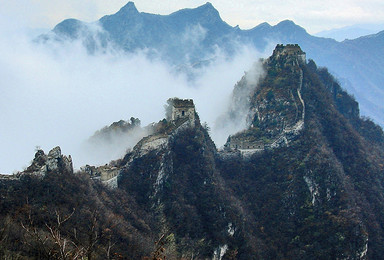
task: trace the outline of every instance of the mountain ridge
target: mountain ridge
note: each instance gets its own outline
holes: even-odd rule
[[[220,17],[219,12],[209,3],[203,5],[196,8],[184,9],[172,13],[168,15],[158,15],[138,12],[132,1],[115,14],[102,17],[99,22],[104,31],[103,33],[97,32],[95,37],[87,28],[87,24],[77,20],[66,20],[56,26],[53,32],[55,38],[60,40],[62,36],[67,36],[71,39],[80,39],[85,36],[84,43],[91,52],[111,45],[122,49],[128,52],[132,52],[142,49],[149,50],[149,57],[158,56],[177,67],[183,64],[193,64],[202,60],[209,60],[215,56],[215,52],[218,46],[224,55],[231,57],[236,54],[239,44],[248,44],[263,52],[271,44],[281,43],[286,44],[294,42],[299,44],[307,53],[308,58],[315,59],[320,66],[327,66],[332,73],[341,81],[344,88],[354,95],[359,101],[362,113],[372,118],[380,125],[384,125],[384,108],[381,101],[384,97],[384,77],[381,72],[384,68],[384,64],[380,61],[384,60],[383,53],[379,51],[384,45],[384,41],[381,36],[382,32],[375,35],[341,42],[332,39],[313,36],[307,33],[305,29],[288,20],[283,21],[273,26],[263,23],[248,30],[242,30],[238,27],[233,27],[224,22]],[[132,15],[126,15],[123,20],[118,14],[125,8],[132,11]],[[52,36],[46,35],[39,38],[47,40]]]
[[[234,89],[234,100],[241,88],[250,87],[248,114],[250,119],[246,131],[257,134],[257,128],[264,131],[263,136],[278,136],[288,126],[294,125],[303,118],[304,125],[293,139],[260,151],[254,151],[246,156],[236,147],[218,151],[209,135],[209,128],[201,124],[192,99],[169,99],[165,118],[152,126],[154,130],[122,158],[96,169],[90,167],[74,174],[69,158],[62,155],[59,148],[55,148],[46,156],[43,151],[37,151],[32,166],[12,179],[0,178],[0,216],[0,239],[0,254],[29,256],[34,253],[44,259],[55,259],[60,248],[47,228],[55,229],[65,240],[74,242],[64,250],[69,255],[76,253],[76,248],[85,248],[89,258],[104,259],[110,253],[128,258],[142,258],[156,256],[171,259],[191,258],[204,259],[336,259],[344,257],[352,259],[377,259],[384,254],[384,187],[384,135],[381,128],[376,129],[373,123],[360,118],[357,102],[343,90],[325,68],[318,68],[313,59],[306,62],[304,54],[298,45],[278,45],[270,58],[264,61],[265,77],[259,80],[240,81]],[[94,169],[111,173],[117,185],[112,189],[90,174]],[[139,122],[134,117],[131,125],[122,120],[103,130],[104,134],[115,128],[130,129]],[[68,221],[59,228],[54,220],[67,215]],[[95,240],[95,236],[78,236],[78,234],[99,234],[99,239]],[[38,244],[41,237],[46,237],[47,244]],[[21,240],[27,244],[15,243]],[[51,252],[48,257],[44,251]],[[92,242],[96,247],[89,247]]]

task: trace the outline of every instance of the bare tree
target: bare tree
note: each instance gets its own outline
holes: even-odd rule
[[[31,216],[31,211],[29,211],[28,218],[28,223],[25,223],[21,222],[21,227],[25,230],[24,241],[26,244],[32,248],[36,248],[38,250],[40,257],[50,258],[53,257],[54,252],[52,246],[50,245],[49,236],[45,234],[36,227],[33,220]]]
[[[58,211],[59,210],[55,210],[56,216],[56,225],[51,225],[45,224],[48,230],[49,230],[50,236],[53,240],[58,249],[59,259],[63,260],[68,259],[77,259],[83,256],[85,252],[84,248],[78,245],[66,237],[63,236],[61,231],[62,225],[66,222],[74,215],[75,209],[73,209],[72,213],[66,216],[62,217]]]
[[[163,234],[159,239],[159,240],[155,242],[156,248],[151,259],[152,260],[165,260],[166,258],[165,251],[165,247],[164,247],[166,240],[165,234]]]
[[[102,241],[106,242],[106,245],[103,246],[102,249],[105,253],[106,259],[111,259],[111,251],[115,243],[112,242],[112,238],[111,229],[107,228],[100,228],[100,212],[96,209],[92,211],[89,223],[86,230],[82,233],[85,234],[85,240],[83,237],[82,241],[79,236],[76,227],[74,230],[74,239],[77,245],[83,245],[84,253],[88,260],[92,260],[98,244]]]
[[[51,225],[45,223],[46,231],[37,228],[31,216],[31,211],[29,212],[28,217],[28,224],[21,223],[22,228],[25,230],[27,237],[24,239],[27,244],[33,248],[37,248],[43,255],[42,257],[45,257],[49,259],[58,259],[62,260],[73,259],[83,259],[87,252],[85,248],[74,242],[67,237],[63,235],[62,230],[63,224],[69,220],[73,215],[75,210],[74,208],[71,214],[65,216],[61,216],[58,210],[55,210],[56,218],[56,222]],[[37,245],[32,244],[37,241]]]
[[[112,243],[112,242],[110,238],[108,238],[108,243],[106,247],[105,246],[104,250],[106,254],[106,259],[109,260],[110,260],[112,256],[111,255],[111,251],[112,247],[117,243]]]
[[[21,259],[20,252],[15,252],[10,249],[12,248],[10,235],[14,227],[14,223],[9,215],[8,214],[5,218],[0,221],[0,259],[5,259],[5,260],[9,259],[16,260]]]
[[[99,219],[99,214],[98,210],[94,210],[92,213],[91,217],[91,221],[89,222],[88,229],[87,234],[86,232],[87,241],[85,245],[83,245],[84,253],[84,255],[86,255],[88,260],[92,260],[92,255],[95,249],[95,247],[99,241],[103,236],[103,233],[98,229]],[[77,232],[75,228],[74,232],[75,236],[75,239],[78,244],[82,244],[77,235]]]

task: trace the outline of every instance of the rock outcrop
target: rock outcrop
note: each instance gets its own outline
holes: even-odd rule
[[[35,158],[33,160],[31,165],[23,172],[20,174],[31,174],[43,177],[48,173],[52,171],[65,172],[69,173],[73,173],[72,159],[70,155],[68,157],[61,154],[61,148],[58,146],[49,151],[48,155],[45,154],[43,150],[39,149],[35,154]]]
[[[302,67],[306,65],[305,54],[298,45],[277,45],[272,56],[263,62],[266,73],[265,77],[255,86],[249,97],[248,117],[248,129],[229,137],[226,146],[231,149],[237,149],[243,152],[258,151],[268,148],[276,148],[284,145],[288,145],[301,131],[304,127],[305,115],[305,103],[301,94],[303,86],[303,72]],[[234,98],[241,94],[243,88],[247,88],[249,79],[244,76],[234,89]]]

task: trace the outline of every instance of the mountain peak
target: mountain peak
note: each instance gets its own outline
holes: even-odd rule
[[[291,20],[284,20],[280,22],[279,21],[278,25],[283,26],[298,26]]]
[[[171,14],[170,13],[170,17],[179,17],[176,19],[181,19],[185,21],[189,20],[188,24],[189,23],[193,21],[193,23],[199,23],[204,27],[211,27],[209,26],[215,27],[216,26],[215,30],[220,30],[217,28],[222,28],[223,24],[226,26],[223,22],[221,18],[219,13],[210,2],[208,2],[195,8],[188,8],[182,9]],[[216,22],[216,25],[214,26],[211,24],[215,24]]]
[[[297,31],[302,31],[306,32],[305,29],[294,23],[293,21],[289,20],[285,20],[280,22],[276,25],[276,28],[278,28],[288,32]]]
[[[297,60],[298,62],[305,63],[306,59],[306,53],[302,51],[302,50],[298,44],[289,44],[285,45],[281,44],[277,44],[272,56],[269,58],[272,60],[277,60],[280,58],[284,58],[282,59],[287,60],[287,58],[293,58]]]
[[[195,14],[199,16],[204,17],[205,20],[212,22],[221,22],[222,20],[218,11],[210,2],[207,2],[207,3],[198,7],[194,9],[193,8]]]
[[[266,61],[264,65],[266,72],[264,78],[256,85],[249,80],[251,76],[245,76],[236,84],[233,94],[235,102],[248,102],[246,106],[250,108],[248,116],[248,128],[229,137],[225,146],[230,150],[241,150],[241,153],[250,154],[268,149],[278,148],[283,146],[287,146],[299,136],[303,132],[305,117],[305,103],[302,97],[303,75],[302,67],[305,66],[305,52],[303,52],[298,44],[278,44],[270,57]],[[246,88],[251,89],[250,96],[244,99],[243,94]]]
[[[134,3],[135,2],[129,1],[126,5],[121,8],[118,13],[130,14],[139,13]]]
[[[271,28],[272,27],[269,23],[265,22],[264,22],[260,24],[251,29],[252,30],[267,30]]]
[[[208,8],[213,8],[214,9],[213,5],[209,2],[206,2],[203,6],[207,7]]]
[[[200,10],[204,10],[206,12],[210,12],[217,13],[218,15],[218,11],[215,8],[210,2],[206,2],[205,4],[200,6],[195,9]]]

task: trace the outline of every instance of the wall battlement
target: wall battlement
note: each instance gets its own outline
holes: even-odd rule
[[[246,138],[237,136],[229,136],[226,146],[226,147],[231,149],[234,150],[264,150],[266,145],[265,144],[263,141],[259,140],[250,140]]]

